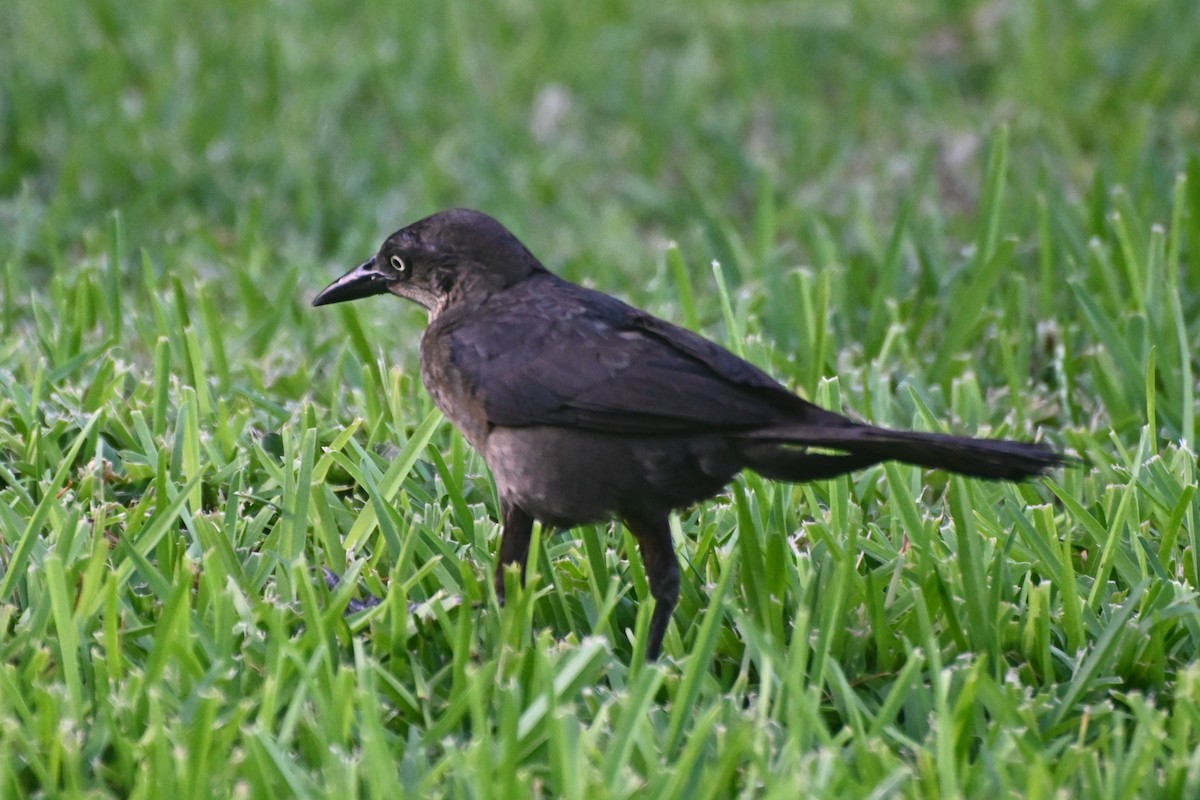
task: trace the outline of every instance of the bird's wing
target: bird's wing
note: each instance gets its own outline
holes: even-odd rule
[[[782,423],[844,423],[846,419],[804,401],[754,366],[700,336],[646,314],[604,294],[556,280],[549,295],[513,296],[484,316],[462,321],[443,334],[448,355],[491,426],[563,425],[616,434],[744,431]]]

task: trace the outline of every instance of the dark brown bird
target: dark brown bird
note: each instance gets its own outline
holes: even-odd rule
[[[888,459],[988,479],[1021,480],[1063,463],[1064,458],[1044,445],[885,429],[857,422],[799,398],[761,370],[711,341],[603,294],[565,281],[549,272],[505,227],[484,213],[456,208],[427,217],[389,236],[377,254],[330,284],[313,301],[314,307],[391,292],[428,308],[430,321],[420,343],[421,378],[435,402],[485,460],[496,479],[504,520],[494,587],[501,602],[504,597],[503,566],[527,561],[533,520],[560,528],[613,518],[623,520],[639,542],[655,607],[649,631],[648,658],[656,659],[679,592],[679,572],[669,529],[669,512],[715,495],[746,467],[772,479],[795,482],[832,478]]]

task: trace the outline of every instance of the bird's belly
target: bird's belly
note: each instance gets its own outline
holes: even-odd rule
[[[613,435],[580,430],[544,426],[520,428],[495,428],[489,433],[483,454],[494,475],[501,497],[520,506],[543,523],[564,527],[633,514],[662,513],[715,495],[740,469],[739,459],[723,436],[643,436]]]

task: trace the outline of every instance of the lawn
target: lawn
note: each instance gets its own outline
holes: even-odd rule
[[[922,2],[459,2],[7,0],[0,11],[0,797],[198,797],[1194,797],[1200,795],[1200,518],[1195,448],[1200,289],[1200,7],[1193,0]],[[887,463],[837,480],[786,486],[745,474],[721,496],[673,518],[683,594],[659,664],[639,660],[651,604],[634,542],[619,525],[537,534],[530,584],[499,609],[489,583],[499,531],[496,491],[483,463],[431,406],[416,369],[423,312],[389,297],[313,310],[311,296],[404,224],[447,206],[481,208],[507,224],[550,268],[717,339],[811,399],[883,425],[1047,441],[1083,462],[1022,485],[972,481]]]

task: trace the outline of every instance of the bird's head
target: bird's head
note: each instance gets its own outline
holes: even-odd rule
[[[436,315],[450,304],[480,300],[546,270],[513,234],[488,215],[467,209],[452,209],[424,218],[390,235],[375,255],[334,281],[315,297],[312,304],[318,306],[358,299],[379,294],[390,293],[413,300]]]

